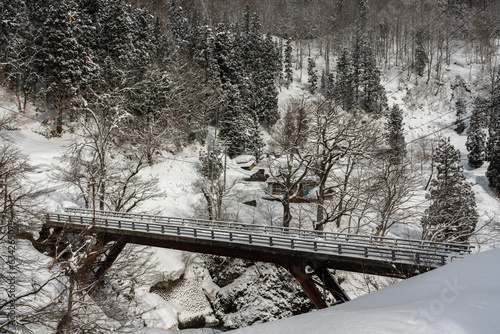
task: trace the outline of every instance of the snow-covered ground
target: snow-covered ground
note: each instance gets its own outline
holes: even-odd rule
[[[500,333],[500,319],[499,315],[500,305],[500,269],[497,265],[500,261],[500,250],[496,249],[479,253],[424,274],[414,277],[338,306],[265,324],[240,329],[228,332],[233,334],[293,334],[297,333],[320,334],[334,333],[341,334],[393,334],[407,333],[438,334],[459,334],[472,333],[491,334]]]
[[[233,333],[472,333],[500,333],[500,290],[499,286],[500,272],[496,265],[500,260],[500,250],[489,250],[428,273],[399,283],[354,300],[344,305],[268,324],[239,329]],[[473,184],[481,225],[500,215],[500,203],[489,187],[485,175],[487,164],[475,170],[468,167],[465,146],[466,134],[459,135],[451,128],[440,130],[454,122],[451,82],[460,74],[471,86],[483,76],[477,68],[463,67],[459,52],[444,76],[445,84],[439,89],[431,85],[407,83],[401,85],[399,79],[391,80],[399,75],[396,68],[384,74],[390,103],[398,103],[404,111],[407,142],[429,135],[429,139],[450,135],[452,144],[461,151],[466,178]],[[170,333],[165,329],[176,329],[180,318],[202,314],[210,318],[206,300],[195,311],[181,305],[186,299],[203,298],[204,294],[213,294],[218,290],[206,279],[206,271],[197,267],[196,260],[189,260],[180,252],[156,248],[151,263],[155,265],[148,277],[136,291],[135,313],[140,315],[140,322],[155,328],[145,332],[151,334]],[[144,172],[159,178],[158,187],[166,196],[146,202],[140,207],[141,211],[179,217],[195,217],[203,200],[192,184],[199,178],[197,170],[199,147],[189,147],[180,155],[164,154],[155,165]],[[40,186],[54,191],[42,199],[48,211],[60,211],[64,207],[77,205],[75,193],[51,179],[52,170],[73,134],[67,133],[61,138],[46,139],[43,135],[43,127],[32,119],[21,118],[17,126],[19,130],[9,132],[10,138],[30,160],[36,171],[29,177]],[[228,181],[239,180],[233,188],[227,209],[229,217],[249,223],[272,224],[281,220],[279,203],[262,201],[257,209],[243,204],[243,200],[252,199],[263,190],[261,184],[240,181],[253,173],[241,169],[235,161],[229,160],[227,172]],[[192,294],[171,294],[169,302],[149,291],[150,287],[161,281],[179,279],[183,275],[186,292],[192,288],[191,280],[195,281],[202,277],[202,290]],[[477,251],[498,248],[500,241],[486,229],[473,242],[478,242]],[[305,84],[296,82],[288,90],[283,88],[279,98],[281,104],[291,97],[303,95]],[[465,96],[469,116],[473,96]],[[12,104],[3,100],[0,106],[14,110]],[[293,215],[300,217],[300,207]],[[32,248],[26,246],[26,251],[33,252]],[[186,333],[202,332],[191,330]]]

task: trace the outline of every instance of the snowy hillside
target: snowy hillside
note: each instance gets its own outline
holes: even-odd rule
[[[331,333],[348,334],[397,334],[401,333],[432,334],[468,334],[477,333],[492,334],[500,332],[500,319],[497,314],[500,307],[500,269],[496,265],[500,260],[500,250],[490,250],[464,259],[435,270],[404,281],[341,305],[308,314],[229,332],[236,334],[293,334],[297,333],[322,334]]]
[[[0,232],[16,222],[20,230],[15,250],[6,243],[15,233],[0,235],[0,332],[7,327],[7,297],[15,290],[17,319],[35,334],[74,333],[215,333],[221,330],[237,334],[324,333],[500,333],[500,268],[500,200],[486,173],[500,149],[500,106],[499,36],[491,23],[500,5],[490,2],[441,1],[250,1],[252,8],[241,1],[228,6],[226,1],[158,1],[125,0],[107,1],[58,0],[56,5],[41,1],[18,0],[0,5],[0,47]],[[401,238],[417,238],[474,244],[474,254],[437,270],[406,280],[337,271],[333,274],[353,301],[318,312],[288,271],[276,265],[128,244],[104,276],[89,283],[90,269],[81,275],[86,260],[103,242],[96,233],[59,236],[53,228],[41,233],[44,212],[61,212],[73,206],[186,218],[195,218]],[[493,138],[488,160],[482,144],[481,167],[471,168],[466,144],[474,113],[478,97],[489,99],[488,112],[478,127],[481,135]],[[456,187],[461,191],[432,199],[441,168],[438,144],[447,142]],[[404,140],[392,144],[388,138],[390,116],[397,108],[403,124],[397,123]],[[5,275],[14,257],[17,267],[15,283]],[[438,220],[450,212],[443,225],[423,222],[427,216]],[[444,202],[442,208],[429,215],[432,204]],[[136,6],[141,4],[156,10],[152,14]],[[423,17],[427,8],[434,17]],[[497,177],[500,185],[500,158]]]

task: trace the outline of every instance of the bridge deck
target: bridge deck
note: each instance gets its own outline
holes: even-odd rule
[[[313,266],[388,276],[405,278],[443,265],[455,258],[459,258],[471,252],[473,246],[467,245],[347,234],[236,223],[133,214],[82,209],[67,209],[66,214],[49,213],[46,217],[46,224],[50,227],[64,227],[77,230],[89,229],[99,233],[104,233],[110,240],[197,252],[271,262],[290,268],[292,262],[297,261]]]

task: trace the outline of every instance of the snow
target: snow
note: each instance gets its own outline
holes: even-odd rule
[[[311,333],[500,333],[500,289],[499,285],[500,269],[497,265],[500,260],[499,240],[486,227],[474,242],[482,252],[433,271],[360,297],[348,303],[308,314],[233,331],[240,334],[261,333]],[[473,184],[482,227],[499,214],[500,204],[495,194],[489,187],[485,174],[487,163],[477,170],[468,167],[465,146],[466,134],[458,135],[451,128],[440,130],[456,121],[452,106],[450,83],[458,73],[472,86],[482,77],[478,66],[471,69],[464,65],[465,55],[456,53],[455,60],[445,72],[444,84],[438,92],[435,84],[426,85],[422,81],[417,87],[403,76],[396,67],[385,72],[384,79],[390,105],[397,102],[405,113],[406,139],[410,141],[432,134],[428,139],[433,140],[439,136],[450,136],[453,145],[461,151],[465,177]],[[154,247],[151,262],[153,268],[135,290],[135,308],[144,324],[150,327],[142,332],[146,334],[166,334],[177,328],[180,319],[186,321],[197,316],[212,317],[207,300],[212,300],[219,289],[194,257],[187,261],[183,252]],[[143,204],[138,211],[180,217],[197,217],[197,208],[204,200],[192,185],[198,178],[198,147],[193,146],[178,155],[164,153],[158,163],[146,169],[143,176],[158,176],[158,186],[165,196]],[[30,160],[36,171],[30,175],[30,180],[44,188],[56,191],[44,197],[47,211],[60,211],[64,207],[77,206],[75,193],[51,179],[53,165],[58,163],[57,157],[63,154],[73,134],[67,133],[61,138],[48,139],[42,135],[44,128],[34,120],[24,119],[19,122],[20,130],[7,132],[10,138]],[[233,187],[228,204],[233,218],[247,222],[272,223],[280,220],[279,203],[259,201],[265,184],[239,182]],[[28,242],[20,241],[18,253],[37,264],[27,276],[41,283],[48,278],[58,274],[58,267],[47,269],[52,259],[37,252]],[[295,81],[289,89],[281,88],[279,102],[282,107],[289,99],[304,96],[311,99],[305,91],[307,75],[303,75],[303,83]],[[149,289],[157,283],[182,279],[184,282],[180,289],[168,297],[168,301]],[[239,163],[250,161],[250,156],[227,161],[227,180],[239,180],[254,173],[242,170]],[[48,286],[45,295],[47,300],[55,296],[58,286]],[[255,199],[261,209],[242,206],[241,202]],[[211,330],[190,329],[175,333],[211,333]],[[472,96],[465,96],[470,116]],[[2,108],[14,109],[13,104],[2,101]],[[27,279],[19,289],[29,288]],[[249,283],[242,278],[237,284],[244,285]],[[43,329],[36,329],[35,333],[43,333]],[[271,137],[265,133],[266,142]],[[47,301],[37,300],[40,305]],[[294,78],[299,77],[297,70]]]
[[[480,333],[484,334],[500,332],[500,318],[497,313],[500,308],[500,269],[496,264],[500,262],[500,248],[469,256],[464,259],[358,298],[347,303],[311,313],[273,322],[227,332],[235,334],[282,334],[305,333],[312,334],[339,333],[387,334],[394,333],[451,334]]]
[[[176,304],[167,301],[157,294],[151,293],[143,289],[139,289],[136,293],[136,299],[138,302],[138,308],[143,310],[146,312],[140,317],[144,320],[144,324],[148,327],[171,328],[176,328],[178,322],[177,318],[181,308]]]

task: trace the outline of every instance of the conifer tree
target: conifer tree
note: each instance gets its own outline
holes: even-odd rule
[[[489,123],[490,113],[490,103],[489,99],[482,97],[477,97],[474,101],[474,106],[473,115],[481,128],[487,128]]]
[[[227,154],[232,158],[240,154],[245,153],[251,139],[247,135],[247,131],[252,123],[249,118],[241,97],[240,93],[237,87],[229,83],[225,83],[223,86],[223,92],[219,104],[218,115],[219,113],[219,133],[220,137],[226,144],[227,150]]]
[[[219,179],[222,174],[224,168],[222,158],[223,153],[222,148],[214,143],[215,144],[209,145],[209,146],[207,151],[200,151],[199,158],[201,165],[201,173],[204,178],[210,181],[214,181]]]
[[[456,110],[457,122],[456,120],[457,125],[456,132],[461,135],[464,131],[466,127],[465,123],[463,119],[463,118],[466,113],[466,106],[464,102],[460,97],[456,102],[455,106]]]
[[[342,106],[344,110],[351,110],[354,106],[354,98],[353,77],[353,73],[352,60],[349,51],[346,49],[344,49],[341,54],[337,62],[336,67],[336,80],[334,90],[334,98],[338,105]]]
[[[191,35],[190,26],[187,20],[184,16],[182,9],[179,5],[178,0],[171,0],[169,9],[168,13],[170,24],[170,29],[172,33],[175,43],[179,46],[184,46],[188,45],[191,39]]]
[[[387,106],[387,99],[384,88],[380,83],[380,76],[381,74],[376,62],[373,52],[371,48],[363,35],[361,35],[356,38],[352,55],[353,72],[352,73],[352,80],[354,91],[354,97],[357,105],[362,109],[368,112],[381,112]]]
[[[389,114],[387,115],[386,132],[386,139],[388,144],[390,148],[389,153],[392,161],[396,163],[401,163],[403,158],[406,154],[406,144],[404,136],[403,127],[403,115],[399,105],[395,104],[390,110]]]
[[[415,71],[418,76],[423,76],[425,68],[429,60],[428,59],[427,54],[424,47],[424,38],[423,34],[424,34],[423,30],[418,30],[416,34],[415,41],[416,46],[415,51]]]
[[[500,78],[498,75],[500,73],[500,69],[499,71],[491,96],[491,111],[488,132],[489,135],[486,149],[486,155],[489,162],[488,168],[486,172],[490,187],[494,188],[500,193]]]
[[[18,109],[21,112],[25,110],[28,96],[34,85],[35,70],[36,64],[35,60],[36,48],[34,41],[38,34],[31,23],[28,19],[28,9],[24,0],[13,0],[11,1],[5,1],[0,4],[0,36],[0,62],[4,64],[4,69],[9,87],[13,91],[16,96]]]
[[[325,93],[327,97],[328,98],[332,98],[334,93],[335,85],[335,78],[333,73],[331,72],[330,72],[327,77],[327,88]]]
[[[327,88],[328,83],[326,73],[327,72],[323,69],[321,73],[320,81],[321,91],[325,96],[328,95],[328,86]]]
[[[308,58],[308,65],[307,69],[308,73],[308,83],[311,94],[314,94],[317,88],[317,83],[318,79],[317,74],[315,69],[316,65],[314,60],[310,58]]]
[[[260,40],[262,50],[260,60],[253,76],[253,83],[256,88],[254,92],[256,96],[255,100],[258,101],[258,105],[253,108],[256,113],[257,118],[260,123],[266,126],[271,126],[279,119],[278,102],[278,88],[276,84],[276,79],[280,76],[282,66],[280,60],[277,47],[273,41],[271,36],[269,34],[265,36],[265,38]]]
[[[55,135],[61,134],[63,122],[63,114],[72,107],[73,100],[77,97],[84,75],[84,71],[86,55],[83,47],[79,42],[79,37],[82,33],[80,23],[78,19],[78,8],[76,3],[72,0],[54,0],[49,6],[46,19],[44,23],[44,43],[41,52],[43,56],[43,65],[46,83],[45,93],[49,100],[54,104],[57,114],[54,127]]]
[[[213,48],[214,58],[216,66],[219,71],[218,75],[220,79],[221,84],[230,83],[233,85],[239,86],[241,80],[242,70],[239,57],[238,56],[235,43],[235,37],[232,31],[226,29],[225,25],[221,23],[217,26],[214,38]]]
[[[476,206],[475,197],[470,184],[468,183],[463,174],[463,168],[460,162],[460,152],[452,146],[448,137],[440,141],[433,158],[437,167],[437,173],[436,178],[432,180],[431,185],[430,196],[431,204],[426,211],[422,220],[423,234],[424,239],[443,242],[466,242],[474,231],[478,220],[478,215],[476,211]]]
[[[467,136],[466,147],[469,152],[467,156],[469,166],[473,168],[480,168],[483,164],[484,154],[486,142],[486,137],[481,125],[481,117],[478,113],[481,111],[476,107],[473,112],[470,122],[469,128],[467,131]]]
[[[287,90],[293,81],[293,77],[292,56],[292,41],[290,37],[288,38],[287,39],[285,35],[286,43],[286,45],[284,51],[284,61],[285,83]]]
[[[489,163],[486,173],[490,186],[500,192],[500,105],[494,103],[499,100],[498,99],[499,96],[493,96],[493,108],[490,120],[489,131],[489,136],[487,146],[487,155]],[[496,88],[494,94],[497,94],[500,90],[500,89]]]

